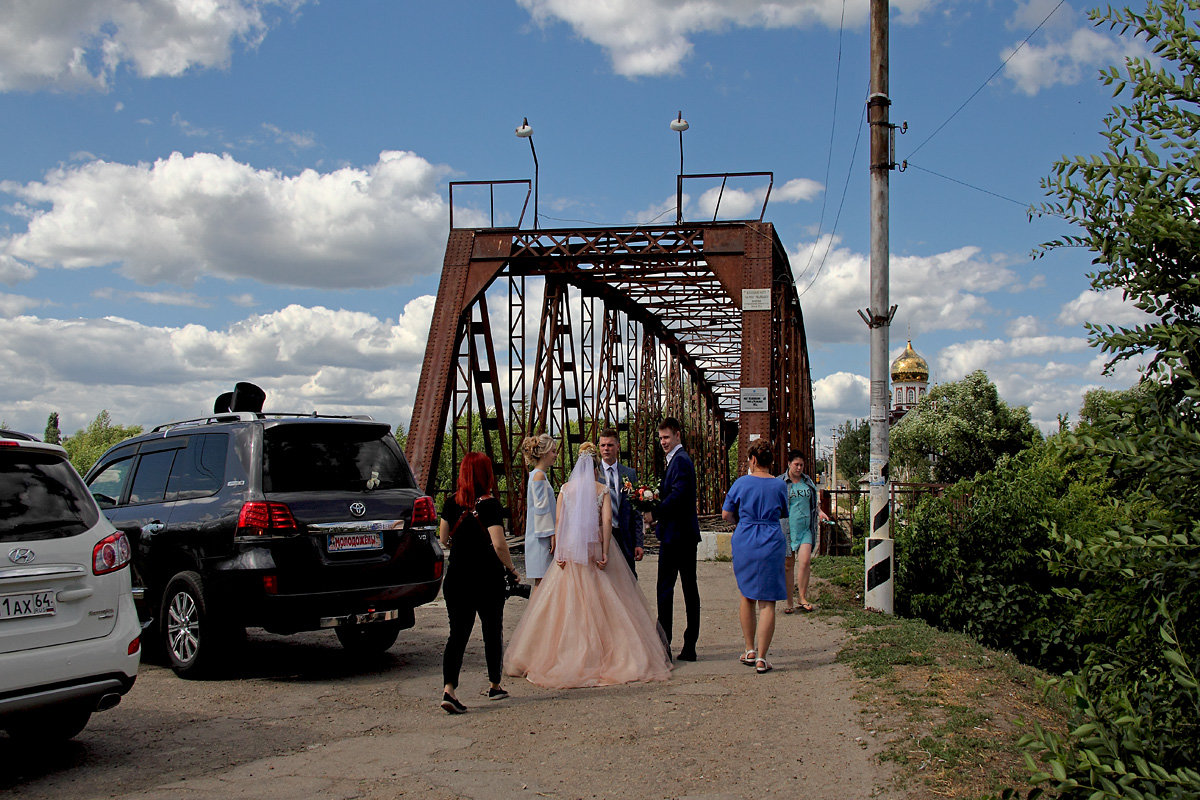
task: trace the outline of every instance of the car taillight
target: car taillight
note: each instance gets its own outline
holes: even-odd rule
[[[427,525],[434,523],[437,519],[433,498],[429,496],[421,496],[414,500],[412,526]]]
[[[265,593],[273,595],[278,593],[278,576],[273,574],[262,575],[262,582]]]
[[[443,573],[444,567],[444,561],[440,559],[434,564],[434,576],[435,580],[441,578]]]
[[[135,638],[127,645],[127,655],[132,655],[137,652],[140,648],[140,636]]]
[[[93,553],[93,574],[99,575],[110,573],[120,569],[129,564],[131,559],[131,549],[127,538],[123,532],[119,531],[103,539],[94,546]]]
[[[237,536],[263,535],[277,531],[286,531],[295,532],[297,524],[290,510],[286,504],[274,502],[255,501],[244,503],[239,514]]]

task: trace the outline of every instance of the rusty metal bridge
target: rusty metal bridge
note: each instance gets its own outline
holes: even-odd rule
[[[583,440],[595,441],[603,427],[619,430],[623,460],[644,475],[661,475],[663,455],[657,444],[657,425],[663,416],[675,416],[684,424],[683,442],[697,465],[700,514],[717,513],[733,476],[745,471],[745,451],[752,440],[766,436],[773,444],[779,461],[790,447],[802,450],[813,464],[814,427],[808,351],[800,303],[785,250],[771,224],[758,220],[548,229],[455,227],[452,191],[465,183],[451,184],[451,227],[407,444],[407,454],[420,486],[433,495],[452,489],[455,466],[469,450],[483,451],[493,460],[502,497],[517,530],[524,517],[525,468],[519,447],[525,436],[546,431],[560,440],[561,457],[551,477],[557,485],[565,478]],[[743,456],[731,465],[733,444]],[[490,186],[506,182],[468,182]]]

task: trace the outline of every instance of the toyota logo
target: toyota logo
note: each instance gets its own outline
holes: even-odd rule
[[[350,505],[349,509],[351,514],[356,517],[362,517],[366,512],[365,504],[361,502],[355,502]]]
[[[36,555],[34,551],[28,548],[21,547],[11,550],[8,555],[10,562],[17,564],[27,564],[32,562],[36,559]]]

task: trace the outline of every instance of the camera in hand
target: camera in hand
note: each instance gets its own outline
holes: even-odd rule
[[[533,586],[527,584],[521,583],[516,572],[505,571],[505,598],[516,596],[526,599],[530,598]]]

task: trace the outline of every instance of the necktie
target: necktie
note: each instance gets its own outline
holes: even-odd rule
[[[612,507],[613,525],[616,526],[617,520],[618,492],[616,478],[616,470],[615,465],[607,467],[608,485]]]

